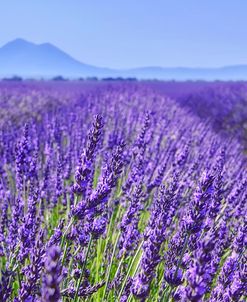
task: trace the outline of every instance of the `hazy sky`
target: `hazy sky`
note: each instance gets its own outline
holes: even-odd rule
[[[145,66],[194,66],[208,67],[247,63],[247,0],[0,0],[0,46],[16,38],[23,38],[36,43],[50,42],[84,63],[115,68],[123,68]]]

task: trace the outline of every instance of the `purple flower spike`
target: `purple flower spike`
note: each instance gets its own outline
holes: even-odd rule
[[[53,246],[48,249],[46,256],[45,267],[45,275],[43,276],[42,295],[42,302],[58,302],[60,299],[60,290],[59,285],[61,281],[61,267],[59,263],[60,256],[61,252],[59,247],[55,246]]]

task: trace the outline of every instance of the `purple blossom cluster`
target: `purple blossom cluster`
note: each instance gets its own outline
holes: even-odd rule
[[[230,131],[223,134],[215,132],[215,124],[189,109],[179,101],[165,95],[161,83],[127,82],[117,82],[111,83],[74,82],[54,83],[48,82],[0,83],[0,301],[30,302],[93,301],[131,302],[136,301],[181,301],[185,302],[246,301],[247,192],[247,162],[244,146],[238,136],[232,136]],[[222,88],[219,93],[223,99],[232,94],[237,96],[236,87],[229,84],[225,97]],[[209,95],[207,90],[201,96],[203,100]]]

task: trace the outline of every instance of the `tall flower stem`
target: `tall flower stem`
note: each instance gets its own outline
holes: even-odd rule
[[[140,251],[143,244],[143,241],[142,241],[139,246],[134,256],[131,261],[130,265],[124,280],[122,284],[122,286],[119,293],[118,298],[117,300],[119,301],[123,292],[124,289],[129,276],[133,266],[139,253],[139,251]],[[140,260],[141,262],[141,257],[140,257],[139,261],[136,267],[135,274],[139,266]]]
[[[75,220],[73,219],[75,218],[71,218],[71,219],[64,233],[63,234],[61,241],[61,249],[63,248],[66,236],[73,224]]]
[[[175,271],[174,278],[176,278],[178,273],[179,268],[181,264],[187,247],[190,235],[188,234],[190,233],[187,233],[185,239],[182,250],[177,266]],[[164,292],[162,296],[161,301],[166,302],[168,302],[173,289],[173,287],[170,287],[168,293],[167,293],[166,289]]]
[[[117,238],[116,238],[113,250],[112,255],[110,262],[109,268],[107,272],[106,284],[105,285],[103,296],[102,300],[104,301],[104,300],[106,293],[110,278],[110,275],[113,263],[114,256],[116,251],[118,242],[120,236],[120,232],[117,236]]]
[[[87,249],[85,258],[82,268],[80,277],[77,284],[76,291],[74,299],[74,302],[77,302],[78,300],[78,295],[80,287],[84,274],[84,270],[85,270],[88,257],[91,246],[92,240],[92,236],[90,236],[90,238]]]

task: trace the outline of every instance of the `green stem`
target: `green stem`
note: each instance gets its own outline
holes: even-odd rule
[[[92,240],[92,236],[90,236],[90,238],[87,249],[85,258],[82,268],[81,274],[77,284],[76,291],[74,299],[74,302],[77,302],[78,300],[78,296],[79,290],[84,274],[84,272],[86,265],[89,253],[91,246]]]
[[[64,250],[62,259],[61,262],[63,266],[64,264],[66,255],[68,247],[68,241],[66,241]]]
[[[168,302],[172,291],[173,289],[173,287],[168,286],[168,295],[167,293],[166,297],[164,301]],[[166,291],[165,290],[165,292],[166,292]],[[161,299],[161,301],[162,301],[162,300]]]
[[[18,266],[17,270],[17,274],[18,284],[19,290],[21,287],[21,281],[20,270]]]
[[[136,259],[143,244],[143,241],[142,241],[139,246],[134,256],[131,261],[130,265],[125,278],[119,293],[118,298],[118,302],[120,299],[126,284],[131,271]],[[134,276],[139,266],[141,258],[140,259],[136,267],[136,269],[133,276]]]
[[[133,278],[134,278],[139,268],[141,259],[141,257],[137,265],[133,274]],[[127,302],[131,301],[131,300],[133,296],[131,292],[127,300]]]
[[[125,254],[124,254],[121,259],[118,266],[113,279],[115,279],[115,278],[118,274],[123,262],[125,258]]]
[[[18,252],[19,252],[20,246],[18,245],[14,253],[11,253],[9,259],[10,259],[10,263],[8,267],[8,271],[9,270],[15,271],[14,265],[15,265]],[[8,287],[10,286],[13,281],[12,280],[13,276],[10,276],[9,283],[8,282]],[[18,268],[18,263],[16,267]]]
[[[119,214],[121,214],[121,208],[122,207],[118,206],[115,214],[113,213],[112,213],[109,226],[107,232],[106,242],[104,248],[103,256],[106,257],[107,246],[109,241],[111,237],[112,236],[110,236],[113,223],[114,222],[117,220]],[[114,218],[115,215],[115,220]]]
[[[110,264],[109,268],[107,272],[107,277],[105,286],[102,300],[104,301],[104,300],[106,293],[110,278],[111,268],[112,270],[113,261],[116,250],[120,235],[120,233],[119,233],[115,241],[115,242],[112,255],[111,257]]]
[[[64,244],[65,238],[70,229],[75,221],[75,217],[71,217],[66,229],[65,230],[65,231],[62,237],[61,242],[61,249],[62,249]],[[76,205],[78,201],[78,196],[76,196],[74,205]],[[67,218],[69,213],[69,211],[67,214]]]
[[[160,299],[160,300],[157,301],[162,302],[165,297],[168,290],[169,289],[171,288],[168,286],[164,289],[164,290],[162,295]]]
[[[62,237],[61,242],[61,250],[63,248],[64,242],[67,234],[73,224],[75,220],[74,218],[71,218],[69,223]]]

